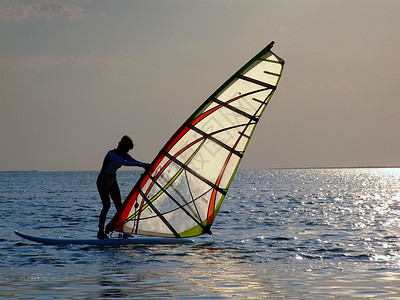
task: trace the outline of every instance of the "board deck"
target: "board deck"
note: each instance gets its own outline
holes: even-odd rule
[[[99,239],[84,239],[62,238],[51,238],[34,236],[22,233],[16,230],[13,232],[20,237],[24,239],[43,244],[50,245],[117,245],[136,244],[140,245],[169,244],[190,244],[194,242],[193,240],[185,238],[175,238],[153,237],[141,237],[119,238],[113,238],[101,240]]]

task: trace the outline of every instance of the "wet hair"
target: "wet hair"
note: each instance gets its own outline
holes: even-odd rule
[[[133,149],[134,145],[133,141],[132,140],[128,135],[124,135],[121,139],[118,145],[118,149],[119,148],[123,147],[121,148],[129,149],[129,150]]]

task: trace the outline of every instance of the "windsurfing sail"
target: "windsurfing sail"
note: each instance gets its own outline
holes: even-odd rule
[[[282,73],[284,61],[271,51],[274,42],[272,42],[234,74],[201,105],[174,134],[160,151],[149,168],[140,178],[118,211],[107,226],[108,231],[117,231],[132,234],[169,237],[189,237],[211,232],[210,228],[226,194],[256,126],[267,105],[275,91]]]

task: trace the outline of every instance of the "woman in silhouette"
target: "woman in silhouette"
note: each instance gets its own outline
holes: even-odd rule
[[[147,169],[149,164],[138,161],[131,157],[128,153],[134,146],[132,139],[125,134],[120,141],[117,148],[109,151],[106,155],[104,159],[101,171],[97,179],[97,187],[102,201],[103,207],[100,214],[99,223],[99,230],[97,236],[98,239],[108,239],[107,233],[104,232],[104,229],[107,213],[111,206],[110,195],[117,210],[122,206],[122,203],[120,191],[117,181],[116,172],[121,166],[138,166]]]

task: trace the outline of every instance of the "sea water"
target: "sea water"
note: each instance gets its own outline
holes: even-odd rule
[[[95,183],[98,172],[0,172],[0,299],[114,299],[118,298],[139,299],[183,299],[270,298],[301,299],[324,298],[400,298],[400,169],[390,168],[346,169],[295,169],[239,170],[234,180],[212,228],[213,234],[194,238],[195,244],[186,245],[118,246],[86,246],[80,245],[46,246],[23,240],[12,232],[16,229],[29,234],[52,237],[67,237],[82,238],[95,237],[101,205]],[[140,175],[139,171],[121,171],[118,176],[122,195],[126,196]],[[115,213],[112,207],[108,217]]]

